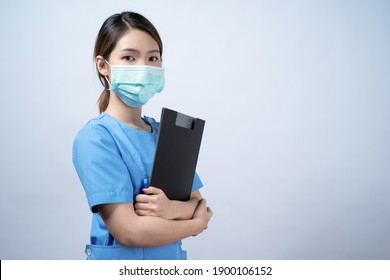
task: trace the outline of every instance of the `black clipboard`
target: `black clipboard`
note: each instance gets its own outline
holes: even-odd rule
[[[194,177],[205,123],[203,119],[195,118],[163,107],[161,116],[159,132],[153,166],[149,185],[162,189],[168,198],[172,200],[177,200],[186,201],[190,199]]]

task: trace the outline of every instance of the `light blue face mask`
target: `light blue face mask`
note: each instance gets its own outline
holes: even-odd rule
[[[112,89],[125,104],[131,107],[140,107],[147,103],[154,95],[162,91],[164,87],[164,68],[145,65],[141,66],[117,65],[110,65],[107,61],[111,68],[111,84],[107,79]]]

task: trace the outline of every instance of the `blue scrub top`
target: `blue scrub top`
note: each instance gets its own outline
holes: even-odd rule
[[[86,246],[85,251],[88,259],[186,259],[186,253],[181,247],[181,241],[159,247],[129,247],[123,246],[113,238],[96,209],[96,205],[111,203],[133,203],[137,194],[141,193],[142,183],[145,178],[149,179],[152,168],[157,140],[159,125],[153,118],[144,117],[144,120],[152,126],[152,133],[133,128],[126,124],[105,113],[101,113],[98,117],[89,121],[78,133],[73,144],[73,163],[77,172],[86,194],[89,206],[93,214],[92,221],[90,244]],[[192,189],[194,191],[202,187],[202,182],[196,173]]]

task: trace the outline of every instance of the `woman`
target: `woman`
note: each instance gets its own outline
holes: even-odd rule
[[[181,249],[181,240],[201,233],[207,226],[212,214],[199,190],[202,186],[199,176],[195,176],[190,200],[185,202],[169,200],[161,189],[150,187],[142,189],[144,179],[150,177],[159,126],[152,118],[141,117],[142,106],[157,93],[162,91],[164,84],[164,70],[162,66],[162,55],[163,47],[159,34],[153,25],[141,15],[133,12],[125,12],[110,16],[103,24],[96,39],[94,53],[98,75],[104,89],[99,99],[100,115],[86,124],[78,133],[73,145],[73,163],[86,193],[88,202],[93,215],[90,244],[86,246],[87,259],[186,259],[186,252]]]

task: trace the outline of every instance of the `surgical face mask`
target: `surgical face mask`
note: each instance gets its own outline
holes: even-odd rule
[[[117,65],[110,65],[107,61],[107,63],[111,68],[111,83],[106,78],[112,89],[125,104],[132,107],[140,107],[147,103],[154,95],[162,91],[164,87],[164,68],[145,65],[141,66]]]

